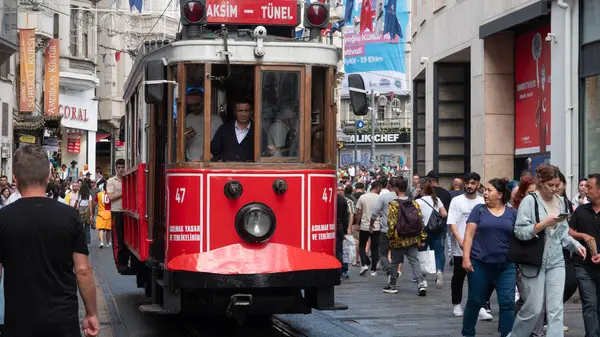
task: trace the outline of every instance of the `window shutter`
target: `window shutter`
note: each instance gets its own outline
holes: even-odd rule
[[[9,124],[8,126],[9,120],[9,104],[5,102],[2,102],[2,113],[1,124],[2,122],[1,129],[1,135],[5,137],[9,137]]]

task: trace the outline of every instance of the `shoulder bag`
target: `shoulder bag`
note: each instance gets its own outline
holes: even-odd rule
[[[525,277],[531,278],[538,276],[541,268],[545,242],[545,230],[538,233],[535,237],[530,240],[521,240],[516,237],[514,229],[515,223],[513,223],[513,229],[510,237],[508,250],[507,261],[520,265],[535,267],[538,267],[537,273],[531,276],[525,275],[521,269],[521,274]],[[535,224],[540,222],[538,201],[536,196],[532,193],[535,203]]]
[[[441,231],[445,228],[446,224],[446,218],[442,217],[442,216],[433,206],[423,199],[420,199],[424,202],[432,209],[432,212],[428,222],[425,227],[425,231],[428,233],[436,233]],[[442,201],[438,199],[439,203],[440,202]]]

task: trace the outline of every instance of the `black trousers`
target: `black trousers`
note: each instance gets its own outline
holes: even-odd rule
[[[455,305],[461,304],[463,295],[463,289],[464,281],[468,273],[462,268],[462,264],[463,258],[460,256],[454,256],[453,259],[454,263],[453,268],[453,275],[451,281],[451,288],[452,304]],[[486,301],[490,302],[489,301],[494,290],[493,284],[488,291]]]
[[[130,252],[125,245],[124,238],[124,218],[122,212],[118,212],[112,211],[111,216],[113,220],[113,231],[112,229],[113,237],[113,253],[116,265],[118,269],[125,267],[129,265]]]
[[[359,235],[359,251],[361,263],[362,266],[371,266],[371,271],[376,271],[377,266],[379,259],[379,251],[380,231],[374,231],[371,233],[368,231],[360,230]],[[366,245],[370,237],[371,241],[371,246],[370,250],[371,254],[371,258],[368,257],[366,253]]]

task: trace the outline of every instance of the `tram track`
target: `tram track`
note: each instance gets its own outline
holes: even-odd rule
[[[253,321],[249,321],[244,326],[239,326],[231,321],[223,319],[222,324],[210,324],[204,324],[192,321],[183,323],[183,328],[190,333],[189,337],[215,337],[230,336],[234,337],[239,336],[252,337],[250,336],[263,337],[307,337],[307,335],[299,331],[276,316],[269,316]]]

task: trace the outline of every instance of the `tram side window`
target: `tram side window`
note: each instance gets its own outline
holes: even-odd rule
[[[177,142],[175,141],[177,133],[177,122],[178,118],[177,117],[178,111],[177,100],[178,94],[177,89],[178,91],[178,86],[173,85],[172,88],[173,92],[172,93],[172,97],[173,103],[172,101],[171,122],[171,136],[169,140],[171,151],[171,162],[177,162]],[[177,65],[172,66],[172,71],[173,81],[177,82],[178,80],[177,73],[178,75],[178,69]]]
[[[325,110],[325,91],[329,89],[326,86],[326,78],[327,68],[321,67],[313,67],[312,72],[311,99],[311,147],[310,158],[313,163],[325,163]]]
[[[186,105],[185,128],[185,155],[186,161],[202,161],[204,158],[204,115],[207,110],[210,114],[210,101],[205,105],[204,70],[204,64],[195,64],[186,66],[187,81],[185,95]],[[211,140],[217,128],[222,124],[221,117],[211,114]]]
[[[301,76],[299,71],[263,71],[262,76],[261,107],[261,123],[263,130],[261,136],[267,139],[261,139],[261,144],[266,144],[268,150],[263,153],[263,156],[281,157],[299,157],[300,133],[300,120],[301,98],[300,96]]]

